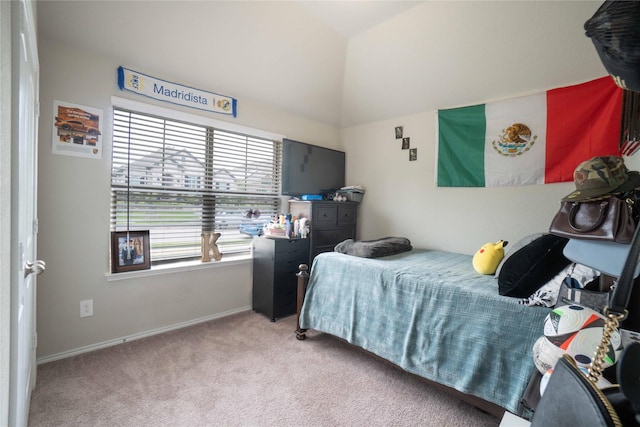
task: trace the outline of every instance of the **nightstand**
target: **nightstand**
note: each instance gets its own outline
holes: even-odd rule
[[[254,239],[253,264],[253,291],[252,302],[253,310],[266,315],[272,321],[296,313],[297,281],[297,274],[299,265],[308,263],[309,257],[309,239],[298,239],[259,237]]]

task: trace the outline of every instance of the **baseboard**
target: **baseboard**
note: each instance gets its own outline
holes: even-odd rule
[[[176,324],[143,332],[132,335],[90,345],[36,359],[38,365],[63,359],[90,352],[117,345],[127,342],[156,335],[186,327],[213,320],[229,316],[235,314],[251,310],[251,307],[244,307],[237,309],[228,311],[209,316],[207,316]]]

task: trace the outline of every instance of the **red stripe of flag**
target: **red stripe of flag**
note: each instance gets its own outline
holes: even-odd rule
[[[618,147],[623,91],[609,76],[580,84],[547,91],[547,122],[545,172],[545,183],[574,181],[573,174],[578,164],[597,156],[620,155]]]

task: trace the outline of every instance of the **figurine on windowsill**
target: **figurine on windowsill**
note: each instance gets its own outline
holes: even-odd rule
[[[222,253],[220,253],[218,247],[216,243],[220,237],[222,233],[216,233],[206,232],[201,234],[202,238],[202,255],[201,262],[207,262],[211,261],[211,257],[219,262],[222,257]]]

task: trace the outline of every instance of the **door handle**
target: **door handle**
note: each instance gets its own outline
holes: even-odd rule
[[[26,278],[29,274],[33,274],[31,273],[38,275],[45,271],[46,266],[45,261],[41,260],[36,260],[35,262],[30,262],[28,260],[25,264],[24,277]]]

